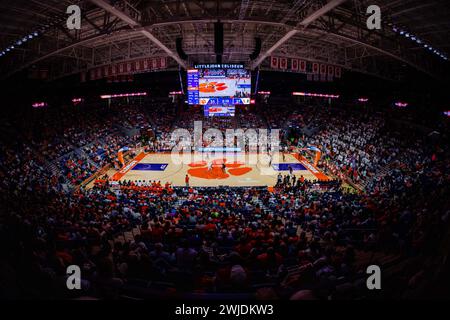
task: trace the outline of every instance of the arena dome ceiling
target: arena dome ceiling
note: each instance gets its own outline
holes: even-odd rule
[[[268,56],[273,55],[327,63],[341,66],[347,69],[394,80],[402,68],[408,66],[437,78],[441,77],[448,68],[448,61],[443,58],[449,51],[450,27],[450,2],[446,0],[428,1],[410,0],[238,0],[203,1],[199,0],[162,0],[158,1],[142,0],[117,1],[105,0],[68,1],[54,0],[17,0],[13,2],[1,0],[0,5],[0,23],[2,27],[0,38],[0,69],[3,79],[29,67],[46,67],[52,79],[85,71],[93,67],[137,58],[157,56],[168,56],[171,69],[190,66],[195,62],[215,62],[214,43],[214,23],[219,20],[224,23],[224,47],[223,62],[243,62],[250,68],[267,68]],[[81,7],[81,30],[68,30],[66,26],[66,8],[74,3]],[[366,9],[370,5],[377,5],[381,8],[382,20],[382,30],[368,30]],[[262,40],[261,53],[257,59],[249,60],[255,46],[255,37]],[[182,38],[183,49],[188,56],[187,60],[180,59],[176,50],[176,38]]]

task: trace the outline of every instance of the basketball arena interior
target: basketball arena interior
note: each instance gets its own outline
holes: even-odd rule
[[[0,300],[58,300],[236,300],[243,301],[444,299],[450,297],[450,164],[449,160],[450,98],[450,1],[444,0],[98,0],[0,0],[0,81],[1,87],[0,184]]]

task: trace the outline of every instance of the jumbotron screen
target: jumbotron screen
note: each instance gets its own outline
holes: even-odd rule
[[[204,108],[204,116],[207,117],[234,117],[235,115],[235,106],[213,106],[205,105]]]
[[[188,94],[188,103],[191,105],[243,105],[250,104],[251,88],[251,71],[244,69],[244,65],[238,64],[208,64],[204,65],[196,65],[194,68],[187,71]]]

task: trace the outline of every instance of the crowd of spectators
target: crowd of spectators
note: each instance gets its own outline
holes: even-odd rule
[[[106,179],[92,187],[68,191],[61,187],[61,177],[48,169],[46,161],[61,158],[64,175],[76,185],[100,166],[112,160],[113,151],[124,144],[134,142],[133,137],[121,138],[114,123],[121,123],[117,110],[105,115],[106,121],[93,114],[88,123],[95,132],[89,133],[84,125],[77,135],[77,123],[67,127],[66,134],[80,139],[66,138],[53,156],[42,157],[41,145],[49,143],[45,138],[30,143],[25,134],[19,141],[1,141],[0,198],[5,214],[1,216],[1,282],[8,288],[2,292],[10,297],[56,298],[86,295],[99,298],[179,296],[189,294],[243,294],[262,299],[320,299],[363,298],[369,295],[365,286],[365,268],[370,261],[361,262],[361,255],[366,252],[392,254],[400,261],[410,261],[395,285],[387,281],[388,292],[395,297],[402,297],[417,289],[417,277],[430,282],[440,260],[431,258],[442,254],[441,242],[448,232],[450,208],[447,200],[449,196],[450,165],[444,137],[429,148],[413,133],[403,128],[399,135],[391,135],[381,117],[360,115],[342,111],[328,112],[327,125],[314,136],[297,138],[298,147],[316,143],[324,148],[325,162],[344,171],[343,165],[368,172],[365,176],[374,176],[369,193],[347,193],[342,189],[340,179],[330,181],[327,189],[317,188],[317,183],[298,178],[295,183],[283,181],[272,190],[265,188],[175,188],[157,181],[122,182],[110,185]],[[83,289],[75,293],[65,290],[66,266],[74,264],[82,267]],[[181,127],[196,118],[185,115],[176,122],[173,114],[164,125],[156,119],[155,132],[159,135],[169,132],[172,127]],[[257,114],[237,119],[240,125],[263,125],[266,118],[272,128],[279,120],[269,114]],[[293,125],[303,126],[311,117],[311,110],[294,114],[289,118]],[[143,126],[152,112],[143,110],[142,116],[130,111],[131,126]],[[395,164],[384,176],[376,176],[376,171],[390,162]],[[95,159],[100,147],[106,151],[105,163]],[[85,149],[65,157],[66,146]],[[68,113],[75,123],[87,116]],[[325,119],[318,111],[314,119]],[[229,121],[223,128],[238,124]]]
[[[430,143],[427,134],[410,129],[406,129],[387,119],[384,113],[369,113],[359,110],[340,108],[316,108],[301,106],[286,116],[287,121],[282,135],[284,139],[282,145],[286,145],[304,150],[311,146],[319,148],[322,154],[319,163],[319,168],[334,176],[363,187],[368,191],[388,191],[388,182],[392,179],[400,180],[399,173],[407,170],[408,174],[403,176],[402,181],[408,184],[410,173],[420,171],[421,167],[432,161],[438,151],[434,143]],[[279,125],[278,119],[279,115],[271,116],[274,107],[270,107],[264,114],[268,120],[269,125]],[[303,154],[313,160],[313,154],[304,152]],[[285,106],[280,106],[281,110],[290,109]],[[292,136],[292,129],[298,134]]]

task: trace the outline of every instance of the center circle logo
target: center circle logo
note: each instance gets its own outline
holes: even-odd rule
[[[246,174],[253,170],[252,168],[244,166],[244,163],[235,161],[236,162],[227,162],[227,159],[216,159],[209,163],[205,161],[194,162],[189,164],[190,169],[188,170],[188,174],[194,177],[204,179],[226,179],[232,176],[241,176]]]

